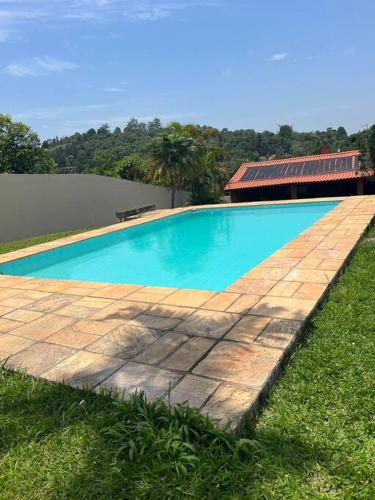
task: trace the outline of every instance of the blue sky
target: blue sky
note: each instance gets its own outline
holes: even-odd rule
[[[113,126],[124,126],[130,116],[145,120],[158,116],[165,122],[175,120],[205,124],[232,129],[245,128],[276,130],[279,124],[290,123],[297,130],[312,130],[343,125],[351,132],[375,122],[375,0],[163,0],[0,0],[0,111],[29,124],[44,138],[95,128],[106,122]]]

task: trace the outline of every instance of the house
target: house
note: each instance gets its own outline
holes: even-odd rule
[[[243,163],[225,187],[226,192],[230,193],[232,202],[273,200],[338,196],[345,196],[375,193],[375,180],[374,171],[370,169],[364,170],[360,167],[360,154],[358,150],[333,153],[327,152],[317,155],[249,163]]]

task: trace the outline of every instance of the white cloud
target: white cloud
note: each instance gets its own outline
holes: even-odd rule
[[[284,52],[282,53],[276,53],[271,56],[269,60],[272,61],[279,61],[284,60],[288,57],[288,53]]]
[[[47,56],[35,57],[30,59],[17,61],[6,66],[3,71],[10,75],[20,77],[44,75],[50,73],[60,73],[69,70],[73,70],[79,67],[77,64],[57,59]]]
[[[101,89],[102,91],[116,93],[125,91],[123,90],[125,89],[118,87],[106,87]]]
[[[33,24],[37,21],[60,23],[72,21],[91,22],[105,22],[111,20],[117,20],[121,18],[133,22],[151,22],[170,17],[184,10],[201,7],[217,7],[224,0],[63,0],[0,0],[0,30],[4,28],[20,28],[26,24]]]

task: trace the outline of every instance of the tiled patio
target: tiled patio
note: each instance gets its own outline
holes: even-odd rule
[[[77,387],[87,386],[97,391],[110,387],[125,395],[137,389],[143,390],[150,399],[161,398],[176,403],[185,401],[222,421],[230,420],[233,426],[239,424],[245,413],[256,409],[259,401],[273,383],[283,362],[306,321],[318,304],[375,214],[375,196],[345,198],[335,209],[231,285],[223,293],[130,285],[41,279],[0,275],[0,357],[9,366],[24,370],[31,375],[54,381],[63,381]],[[158,214],[0,256],[0,264],[18,258],[188,210],[184,208]]]

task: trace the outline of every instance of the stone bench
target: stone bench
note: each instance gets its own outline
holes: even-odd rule
[[[129,217],[141,214],[150,211],[157,209],[155,204],[150,204],[152,205],[147,205],[130,209],[125,210],[116,212],[116,216],[119,220],[119,222],[123,222],[124,221]]]

